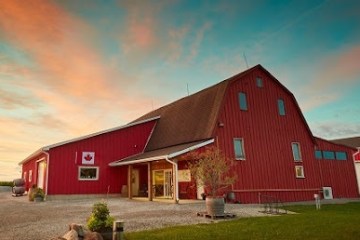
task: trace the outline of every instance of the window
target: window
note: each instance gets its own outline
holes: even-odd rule
[[[292,148],[293,156],[295,161],[301,161],[302,159],[301,160],[300,144],[298,143],[292,143]]]
[[[32,170],[30,170],[29,173],[29,177],[28,181],[31,182],[32,182]]]
[[[234,140],[234,144],[235,158],[238,160],[245,160],[244,147],[244,142],[242,138],[237,138],[235,139]]]
[[[98,172],[99,168],[97,167],[84,167],[80,166],[79,169],[79,180],[98,180],[99,175]]]
[[[339,160],[347,160],[347,156],[346,152],[335,152],[336,159]]]
[[[335,153],[332,151],[323,151],[323,157],[324,159],[333,160],[335,159]]]
[[[246,94],[242,92],[240,92],[239,95],[239,105],[241,110],[248,110],[247,105],[247,103]]]
[[[322,159],[322,151],[320,150],[315,150],[315,158],[318,159]]]
[[[278,99],[278,107],[279,115],[284,116],[285,114],[285,109],[284,100],[280,99]]]
[[[256,77],[256,83],[257,87],[262,88],[263,86],[263,81],[260,77]]]
[[[27,172],[24,172],[23,174],[23,178],[25,181],[26,183],[27,179]]]
[[[303,166],[295,166],[296,179],[297,178],[305,178],[304,175],[304,171]]]

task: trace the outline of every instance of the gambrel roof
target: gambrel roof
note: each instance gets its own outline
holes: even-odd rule
[[[158,116],[160,117],[149,142],[144,152],[160,149],[171,146],[199,141],[213,138],[213,132],[218,123],[217,122],[219,113],[224,103],[226,93],[232,82],[240,80],[245,76],[259,69],[264,72],[269,76],[288,94],[292,97],[294,103],[314,143],[315,141],[308,125],[299,107],[295,98],[292,93],[264,68],[259,64],[249,69],[233,76],[217,84],[200,91],[196,93],[178,100],[144,115],[134,121],[139,121]]]

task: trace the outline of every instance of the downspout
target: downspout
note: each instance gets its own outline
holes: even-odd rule
[[[43,150],[43,152],[46,156],[47,160],[46,171],[46,189],[45,194],[47,197],[48,191],[48,182],[49,174],[50,158],[50,154],[47,152]]]
[[[178,186],[178,166],[177,162],[169,160],[168,155],[167,157],[166,155],[165,160],[174,166],[175,174],[174,192],[175,199],[175,203],[179,203],[179,199]]]

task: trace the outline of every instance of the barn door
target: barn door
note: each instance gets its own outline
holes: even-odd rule
[[[45,161],[41,161],[36,164],[38,164],[37,169],[37,186],[40,188],[44,189],[45,183],[44,185],[45,181],[45,175],[46,167],[46,163]]]

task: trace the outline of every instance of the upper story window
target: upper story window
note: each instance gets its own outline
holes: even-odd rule
[[[333,160],[335,159],[335,153],[332,151],[323,151],[323,157],[324,159]]]
[[[346,152],[335,152],[336,159],[339,160],[347,160],[347,156]]]
[[[301,161],[302,159],[301,157],[300,144],[296,142],[295,142],[293,143],[292,144],[292,149],[294,161]]]
[[[279,115],[284,116],[285,114],[285,107],[284,100],[282,99],[278,99],[278,107]]]
[[[315,150],[315,158],[318,159],[322,159],[322,151],[320,150]]]
[[[244,142],[242,138],[235,138],[233,141],[234,143],[235,159],[240,160],[245,160],[244,146]]]
[[[239,105],[241,110],[248,110],[247,103],[246,93],[243,92],[239,92],[238,99],[239,97],[238,101],[239,99]]]
[[[256,77],[256,83],[257,87],[262,88],[263,86],[263,82],[262,78],[258,77]]]

